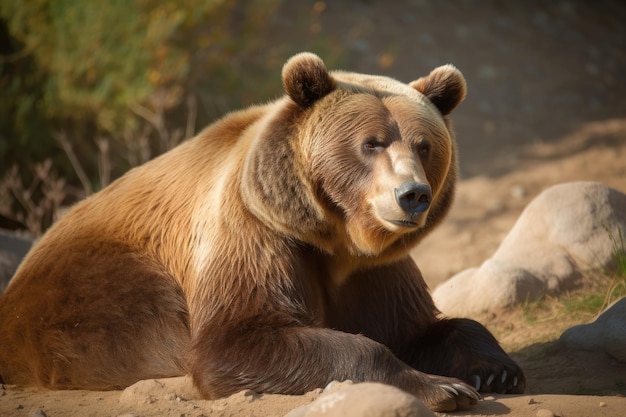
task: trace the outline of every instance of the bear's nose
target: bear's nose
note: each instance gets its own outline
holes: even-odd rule
[[[422,184],[412,181],[407,181],[394,190],[397,203],[407,214],[416,214],[424,212],[429,208],[432,197],[430,187],[426,184]]]

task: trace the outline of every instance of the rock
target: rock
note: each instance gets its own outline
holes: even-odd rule
[[[120,404],[132,405],[138,403],[151,404],[161,399],[168,401],[184,401],[202,398],[194,386],[190,377],[185,376],[182,377],[142,380],[124,389],[119,399]]]
[[[535,300],[546,294],[553,294],[573,288],[584,274],[594,269],[608,270],[614,267],[613,251],[620,233],[626,233],[626,195],[602,184],[590,182],[575,182],[557,185],[545,190],[528,205],[494,254],[479,267],[462,271],[435,289],[433,297],[439,309],[444,313],[451,316],[470,315],[497,308],[506,307],[522,302]]]
[[[32,245],[33,241],[10,233],[9,231],[0,230],[0,294],[3,292],[24,257]]]
[[[344,380],[346,381],[332,381],[324,388],[323,393],[330,393],[338,391],[346,388],[354,384],[353,381],[349,380]]]
[[[536,417],[555,417],[555,415],[551,410],[545,409],[539,409],[538,411],[537,409]]]
[[[38,409],[34,409],[29,412],[28,417],[47,417],[47,415],[42,409],[36,408]]]
[[[320,397],[310,404],[295,409],[289,412],[286,417],[341,417],[345,416],[358,417],[393,417],[397,416],[414,417],[433,417],[437,416],[415,397],[397,388],[379,383],[331,383]]]
[[[151,404],[157,401],[155,393],[161,392],[163,387],[157,380],[151,379],[153,380],[142,380],[124,389],[119,399],[119,403],[127,405],[140,404]]]
[[[594,322],[582,325],[578,325],[566,330],[560,337],[560,341],[567,347],[573,349],[578,349],[590,351],[601,351],[606,353],[619,362],[626,363],[626,297],[615,302],[599,315]]]

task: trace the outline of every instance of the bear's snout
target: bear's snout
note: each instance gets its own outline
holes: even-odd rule
[[[411,215],[422,213],[429,208],[432,199],[432,195],[430,187],[427,184],[419,183],[412,181],[408,181],[394,189],[396,201],[403,211]]]

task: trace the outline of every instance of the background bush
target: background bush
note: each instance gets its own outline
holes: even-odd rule
[[[26,228],[35,234],[41,233],[53,220],[55,213],[62,204],[69,204],[100,189],[132,167],[138,165],[171,148],[229,110],[267,99],[280,94],[281,88],[276,69],[292,52],[287,43],[268,46],[266,31],[280,0],[187,0],[179,1],[137,0],[82,1],[78,0],[0,0],[0,92],[9,99],[0,101],[0,160],[7,161],[0,168],[0,227]]]

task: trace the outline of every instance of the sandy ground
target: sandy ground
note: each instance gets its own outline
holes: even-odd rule
[[[494,252],[527,203],[542,190],[556,183],[581,180],[598,181],[626,192],[626,85],[622,78],[626,67],[626,7],[620,2],[561,1],[538,7],[538,1],[497,3],[487,2],[477,8],[470,2],[419,2],[363,2],[330,3],[315,24],[348,50],[352,70],[390,74],[408,82],[439,64],[453,62],[465,73],[469,87],[469,98],[453,116],[459,140],[462,179],[454,206],[447,220],[413,252],[431,288],[463,269],[479,265]],[[568,351],[553,341],[569,326],[589,320],[589,317],[564,317],[562,311],[548,307],[537,313],[539,319],[529,320],[525,311],[492,312],[479,317],[497,336],[528,375],[526,395],[487,397],[471,411],[453,415],[541,416],[546,409],[561,417],[606,416],[626,416],[626,365],[617,363],[600,353]],[[55,391],[7,386],[0,388],[0,416],[246,416],[279,416],[318,397],[319,391],[300,396],[259,395],[246,391],[218,401],[199,401],[185,378],[144,382],[123,391],[98,392],[80,391]],[[312,2],[289,2],[273,24],[277,34],[288,30],[297,38],[293,21],[284,17],[300,8],[311,7]]]
[[[446,222],[413,252],[432,288],[453,274],[467,267],[477,266],[494,251],[528,201],[543,189],[555,183],[578,180],[599,181],[626,192],[626,120],[613,120],[586,127],[564,138],[555,145],[531,146],[523,151],[527,160],[514,172],[496,177],[476,177],[461,181],[455,204]],[[626,364],[619,364],[598,352],[569,351],[552,342],[567,327],[588,320],[555,315],[549,311],[537,312],[540,320],[528,320],[522,311],[491,312],[478,318],[491,329],[521,365],[527,376],[527,394],[519,396],[488,396],[469,413],[465,412],[454,415],[484,415],[537,416],[540,409],[551,410],[556,416],[571,417],[596,416],[626,416]],[[118,416],[125,415],[148,416],[282,416],[290,410],[318,398],[319,392],[312,392],[302,396],[260,395],[250,392],[242,392],[225,399],[214,401],[199,400],[188,381],[179,379],[145,381],[124,391],[95,392],[85,391],[48,391],[36,388],[5,386],[0,390],[0,416],[33,416],[32,411],[43,410],[47,416]],[[589,139],[599,137],[605,138],[590,146]]]
[[[281,417],[294,408],[309,403],[319,396],[314,392],[302,396],[258,395],[248,392],[237,393],[227,399],[210,402],[182,396],[177,394],[178,390],[185,390],[186,383],[181,383],[180,378],[165,380],[155,380],[149,381],[150,392],[131,393],[115,391],[94,393],[85,391],[48,392],[29,389],[9,388],[0,405],[0,416],[41,416],[41,410],[49,417],[56,416],[76,417],[91,416],[141,416],[145,417],[154,416],[240,416]],[[626,409],[626,398],[614,396],[569,396],[549,394],[515,396],[487,396],[469,412],[456,412],[449,415],[462,416],[539,416],[539,410],[549,410],[556,416],[577,416],[614,417],[623,416]]]

